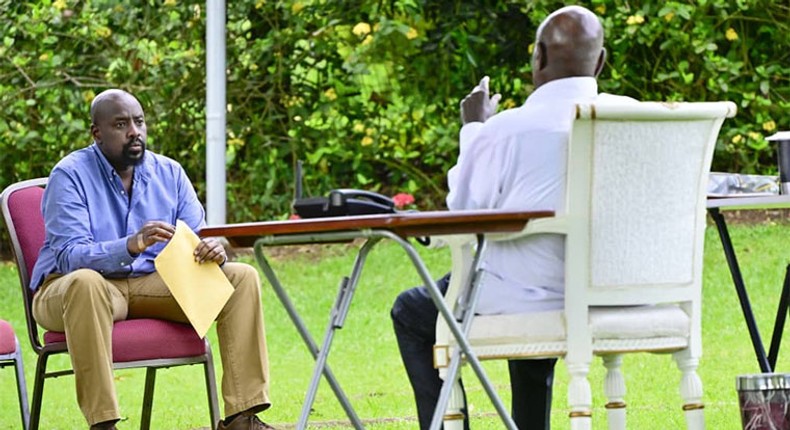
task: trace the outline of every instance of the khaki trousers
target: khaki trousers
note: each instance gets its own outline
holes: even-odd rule
[[[90,425],[120,418],[114,384],[112,362],[112,329],[114,321],[137,318],[155,318],[187,323],[187,319],[157,273],[135,278],[109,279],[90,269],[80,269],[65,275],[50,275],[35,295],[33,302],[33,314],[38,324],[48,330],[65,332],[74,373],[79,407]],[[253,408],[258,412],[271,406],[268,396],[268,362],[258,273],[251,265],[227,262],[222,268],[235,290],[217,318],[217,333],[223,370],[221,386],[226,417]]]

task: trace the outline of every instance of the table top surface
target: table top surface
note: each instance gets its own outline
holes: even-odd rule
[[[494,233],[511,233],[523,230],[529,220],[555,216],[553,211],[464,210],[456,211],[399,212],[391,214],[381,214],[254,222],[208,226],[199,231],[200,236],[225,236],[233,246],[244,247],[252,246],[257,239],[264,236],[274,236],[368,230],[378,229],[390,231],[402,237],[410,237],[457,234]],[[790,195],[750,194],[733,194],[724,196],[714,195],[708,196],[707,209],[717,208],[724,210],[753,209],[790,208]]]
[[[742,194],[714,195],[708,196],[707,205],[708,209],[714,208],[738,210],[739,209],[753,209],[790,208],[790,195],[785,195],[752,193],[750,194]]]
[[[455,211],[400,212],[392,214],[383,214],[351,216],[256,222],[207,226],[200,231],[200,236],[225,236],[234,247],[251,247],[257,239],[264,236],[277,236],[299,234],[308,234],[366,230],[388,230],[402,237],[460,234],[489,233],[509,233],[522,231],[530,219],[550,217],[555,214],[551,211],[464,210]]]

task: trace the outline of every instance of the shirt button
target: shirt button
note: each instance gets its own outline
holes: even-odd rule
[[[124,267],[122,266],[126,266],[126,263],[125,262],[121,262],[120,265],[120,266]]]

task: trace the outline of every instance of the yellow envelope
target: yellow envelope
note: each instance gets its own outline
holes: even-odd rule
[[[216,318],[232,294],[234,289],[217,263],[213,262],[208,262],[201,264],[195,261],[193,253],[200,241],[198,237],[184,221],[177,220],[175,234],[156,258],[154,263],[157,271],[164,281],[177,302],[200,337],[204,337],[212,323]]]

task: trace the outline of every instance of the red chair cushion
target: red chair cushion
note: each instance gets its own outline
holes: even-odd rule
[[[113,329],[113,362],[125,362],[143,360],[190,357],[201,355],[206,352],[204,340],[198,337],[191,325],[156,319],[132,319],[115,322]],[[44,334],[44,344],[58,343],[66,341],[65,333],[49,331]]]
[[[7,321],[0,320],[0,355],[13,354],[16,350],[15,333],[10,325]]]

